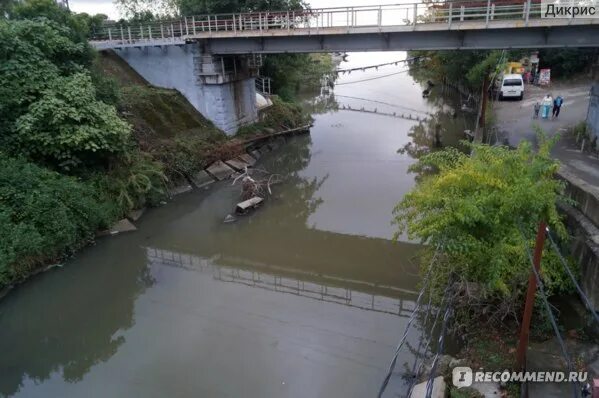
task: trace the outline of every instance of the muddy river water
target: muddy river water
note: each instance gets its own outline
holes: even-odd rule
[[[442,143],[448,146],[460,139],[466,122],[464,115],[450,116],[459,99],[440,94],[437,86],[429,99],[422,98],[422,86],[405,73],[389,75],[405,69],[400,65],[341,75],[333,94],[310,99],[315,121],[310,135],[298,137],[260,159],[259,166],[286,176],[285,182],[274,189],[274,196],[263,208],[228,225],[222,222],[239,198],[239,187],[224,182],[179,197],[165,206],[149,211],[137,224],[139,231],[100,239],[94,246],[84,249],[60,268],[40,275],[14,290],[0,302],[0,396],[44,397],[374,397],[413,308],[418,288],[417,262],[419,246],[403,237],[393,242],[392,208],[414,186],[416,176],[407,171],[418,153],[433,145],[435,125],[439,124]],[[406,58],[406,53],[351,54],[341,68],[359,67]],[[386,396],[396,396],[407,388],[402,378],[405,363],[413,359],[409,349],[403,350]],[[418,325],[407,341],[416,345],[420,334],[430,332]],[[401,114],[430,118],[424,123],[401,118]]]

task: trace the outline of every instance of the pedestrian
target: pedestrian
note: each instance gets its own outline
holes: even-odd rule
[[[555,99],[553,103],[553,107],[552,116],[553,118],[557,118],[559,115],[561,108],[561,107],[563,104],[563,97],[560,95],[558,95]]]
[[[540,107],[540,103],[537,101],[534,105],[534,112],[533,119],[538,119],[539,115]]]
[[[553,105],[553,99],[550,93],[548,93],[543,99],[541,102],[542,112],[542,118],[546,120],[549,116],[550,110]]]

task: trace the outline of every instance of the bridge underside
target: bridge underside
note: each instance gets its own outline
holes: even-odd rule
[[[215,54],[281,53],[388,51],[423,50],[464,50],[487,49],[571,47],[599,47],[599,25],[573,25],[566,26],[488,29],[480,30],[438,30],[364,33],[358,34],[318,34],[290,36],[228,37],[199,38],[195,39],[209,51]]]

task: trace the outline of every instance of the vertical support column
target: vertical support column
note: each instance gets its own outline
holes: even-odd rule
[[[487,0],[486,15],[486,27],[488,27],[489,20],[490,14],[490,0]]]
[[[162,22],[160,25],[161,37],[161,39],[164,40],[164,30]]]
[[[149,39],[152,40],[152,29],[150,25],[148,27],[148,31]]]
[[[189,36],[188,22],[187,15],[185,18],[185,26],[186,36]]]
[[[452,22],[453,10],[453,3],[450,3],[449,6],[448,24],[448,28],[451,29]]]
[[[287,31],[290,31],[290,27],[291,23],[290,18],[290,14],[288,10],[286,15],[287,21]]]
[[[124,34],[122,25],[120,27],[121,37],[121,41],[124,45],[125,40],[124,38]]]
[[[113,41],[112,40],[111,28],[108,28],[108,31],[109,41]]]
[[[192,30],[194,37],[196,34],[196,29],[195,16],[192,16],[192,25],[193,25]]]
[[[132,41],[131,35],[131,31],[130,26],[127,27],[128,33],[128,38],[130,44]]]
[[[412,5],[414,6],[413,15],[413,30],[415,30],[417,22],[417,9],[418,5],[419,4],[415,3]]]
[[[143,32],[143,28],[141,24],[140,25],[140,37],[142,41],[144,39]]]
[[[525,26],[528,26],[530,16],[531,4],[531,0],[528,0],[526,4],[525,21]]]
[[[494,2],[492,5],[491,3],[491,12],[490,19],[493,20],[494,20],[495,6]]]
[[[378,14],[378,26],[380,30],[382,23],[382,7],[383,6],[379,5]]]
[[[460,22],[463,22],[464,20],[465,8],[466,7],[462,5],[460,8]]]

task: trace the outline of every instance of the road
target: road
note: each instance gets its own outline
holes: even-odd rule
[[[516,100],[500,101],[495,103],[496,124],[499,138],[507,141],[510,145],[517,146],[523,139],[537,144],[535,125],[540,127],[550,136],[560,133],[561,138],[552,151],[552,155],[565,165],[573,172],[588,183],[599,186],[599,160],[596,156],[581,152],[573,137],[567,134],[567,129],[586,119],[591,82],[587,81],[579,82],[555,83],[549,88],[526,85],[524,99],[520,101]],[[532,119],[534,103],[540,101],[548,92],[555,96],[560,95],[565,99],[558,119]]]

